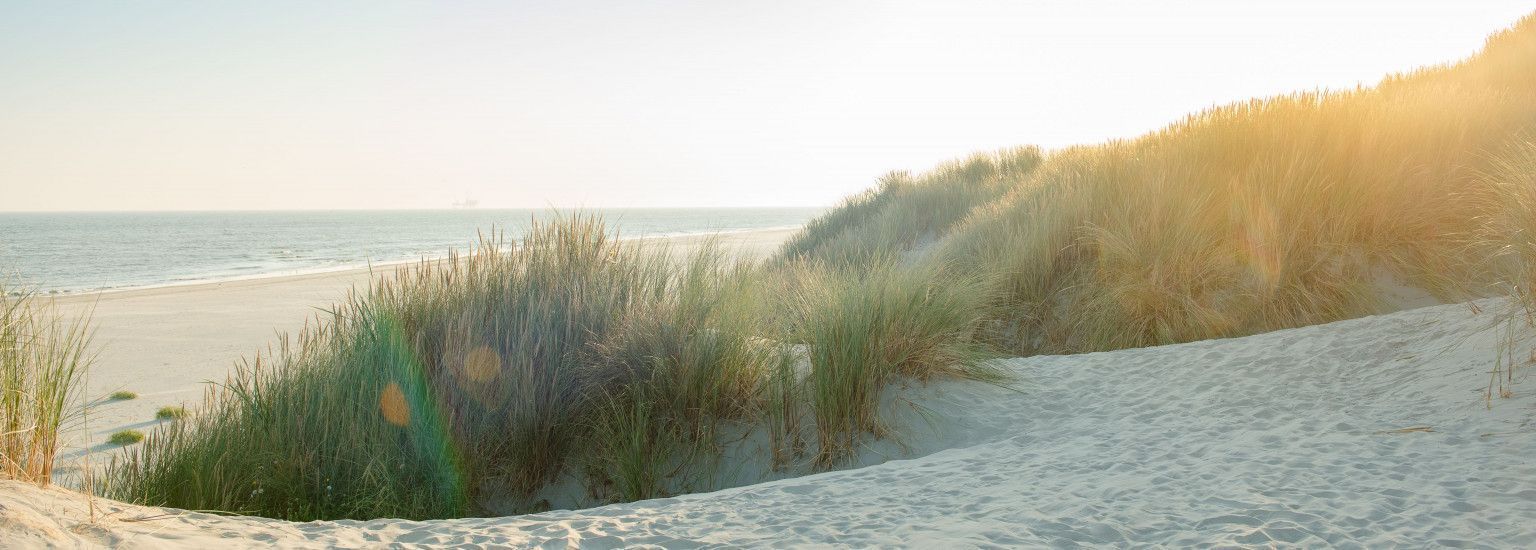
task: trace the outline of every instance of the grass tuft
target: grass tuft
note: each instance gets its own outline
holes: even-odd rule
[[[183,419],[189,416],[189,412],[184,406],[166,406],[157,410],[155,417],[161,420],[176,420]]]
[[[983,367],[988,351],[976,337],[984,321],[983,312],[990,298],[990,286],[985,280],[960,276],[933,268],[901,268],[888,265],[859,274],[815,266],[803,266],[798,277],[804,286],[795,304],[793,339],[806,345],[810,369],[803,383],[816,429],[818,449],[814,462],[821,467],[833,467],[853,454],[859,441],[866,434],[882,438],[890,432],[877,415],[882,390],[899,376],[921,380],[944,377],[996,380],[999,376]]]
[[[36,303],[31,293],[10,293],[0,286],[0,478],[20,480],[45,485],[50,482],[59,445],[59,431],[76,417],[85,373],[92,360],[89,350],[90,332],[86,318],[64,319],[48,306]]]
[[[108,443],[113,445],[124,446],[138,443],[144,440],[145,436],[142,432],[135,430],[124,430],[113,433],[108,439]]]
[[[134,392],[125,390],[120,390],[114,392],[109,395],[108,399],[113,401],[132,400],[137,398],[138,394]]]

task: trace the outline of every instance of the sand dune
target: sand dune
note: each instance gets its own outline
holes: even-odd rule
[[[208,381],[222,382],[235,361],[269,349],[282,333],[296,333],[317,311],[345,298],[349,288],[366,287],[371,276],[368,268],[345,271],[66,296],[53,300],[68,315],[94,311],[92,322],[101,351],[90,375],[86,394],[97,401],[88,419],[66,429],[66,450],[60,454],[65,474],[91,450],[98,453],[115,448],[104,443],[113,432],[125,429],[148,429],[159,423],[154,416],[159,407],[199,404]],[[720,246],[746,256],[759,257],[769,253],[798,229],[790,228],[725,233],[715,237]],[[659,239],[642,239],[648,246],[662,244],[681,254],[694,250],[711,237],[702,235]],[[138,399],[116,402],[99,399],[119,389],[138,393]],[[394,265],[375,268],[374,275],[384,276],[393,271]]]
[[[1480,315],[1466,304],[1434,307],[1242,338],[1075,356],[1021,358],[1001,362],[1017,375],[1019,392],[973,383],[950,383],[914,392],[947,419],[936,446],[915,442],[913,459],[714,492],[589,509],[514,517],[417,522],[388,520],[299,523],[212,515],[97,501],[97,520],[90,522],[84,496],[7,482],[0,494],[2,536],[18,545],[211,546],[236,538],[240,545],[361,547],[403,544],[618,547],[653,544],[670,547],[762,545],[928,546],[1164,544],[1531,547],[1536,539],[1536,437],[1536,386],[1519,379],[1510,398],[1482,399],[1498,342],[1491,311],[1510,303],[1486,299]]]

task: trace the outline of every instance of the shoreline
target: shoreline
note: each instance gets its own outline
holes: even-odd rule
[[[33,295],[36,299],[57,301],[68,300],[88,296],[100,296],[120,293],[262,280],[331,275],[356,271],[381,270],[391,270],[404,265],[441,261],[457,250],[446,253],[416,258],[387,260],[377,262],[353,263],[332,266],[289,269],[243,275],[217,276],[185,280],[84,289],[57,289],[37,290]],[[644,243],[658,241],[671,241],[675,243],[687,244],[692,241],[718,237],[723,240],[736,236],[798,231],[804,225],[786,225],[757,228],[731,229],[707,232],[622,236],[617,237],[618,241]],[[10,295],[19,296],[19,292],[12,291]]]
[[[274,349],[284,336],[301,331],[323,309],[347,297],[347,293],[395,273],[402,266],[443,260],[431,258],[332,271],[112,290],[75,294],[40,295],[38,301],[51,305],[67,318],[90,313],[96,354],[82,398],[90,407],[85,421],[61,430],[62,445],[59,461],[62,468],[89,454],[115,451],[118,447],[104,443],[113,432],[128,429],[147,431],[161,423],[154,413],[161,406],[198,406],[207,382],[222,382],[237,362]],[[765,258],[800,228],[796,227],[622,239],[646,245],[663,244],[676,253],[686,253],[710,241],[742,258]],[[136,399],[112,401],[105,396],[120,389],[138,394]]]

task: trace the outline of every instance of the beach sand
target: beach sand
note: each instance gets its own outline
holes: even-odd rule
[[[87,418],[64,431],[65,447],[60,456],[61,473],[70,474],[88,450],[97,454],[116,448],[105,443],[110,434],[123,429],[149,430],[159,423],[154,413],[165,405],[194,407],[202,401],[207,381],[222,382],[237,361],[275,346],[283,333],[296,333],[321,310],[346,297],[351,288],[365,288],[372,277],[392,274],[396,266],[379,266],[370,271],[365,269],[65,296],[52,299],[64,315],[76,315],[93,311],[92,324],[100,353],[88,376],[87,396],[96,402]],[[647,246],[663,245],[676,254],[685,254],[714,238],[722,248],[745,257],[765,257],[797,231],[798,227],[640,240]],[[106,401],[106,395],[123,389],[139,395],[133,400]]]
[[[1008,359],[997,362],[1016,377],[1017,391],[979,383],[949,382],[903,390],[940,420],[936,435],[909,441],[909,459],[713,492],[586,509],[510,517],[424,521],[378,520],[298,523],[127,505],[13,482],[0,482],[0,537],[14,546],[211,547],[230,545],[295,548],[419,546],[586,547],[814,546],[1003,547],[1074,546],[1531,547],[1536,544],[1536,388],[1525,367],[1506,398],[1483,399],[1502,334],[1498,314],[1513,303],[1495,298],[1469,305],[1444,305],[1247,337],[1082,355]],[[1512,353],[1523,362],[1531,355],[1529,328],[1520,327],[1526,338]]]

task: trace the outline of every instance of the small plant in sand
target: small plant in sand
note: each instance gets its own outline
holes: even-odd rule
[[[142,432],[135,430],[124,430],[113,433],[108,439],[108,443],[115,445],[124,446],[138,443],[144,440],[145,436]]]
[[[183,406],[166,406],[157,410],[155,417],[160,420],[176,420],[183,419],[189,416],[189,411]]]
[[[86,318],[66,320],[45,305],[35,303],[31,293],[11,293],[0,287],[0,478],[17,479],[46,485],[50,481],[59,444],[59,433],[75,416],[85,372],[92,359],[89,353],[90,332]]]
[[[120,390],[114,392],[109,395],[109,400],[115,401],[132,400],[137,398],[138,394],[134,392],[125,390]]]

